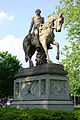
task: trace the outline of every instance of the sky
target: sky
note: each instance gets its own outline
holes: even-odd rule
[[[28,63],[25,62],[25,58],[22,43],[23,45],[23,40],[24,38],[28,33],[30,26],[32,16],[35,16],[35,11],[37,8],[41,9],[41,17],[42,15],[45,19],[46,22],[47,16],[54,12],[56,12],[55,6],[59,4],[59,0],[27,0],[0,0],[0,51],[7,51],[13,55],[17,56],[17,57],[25,68],[29,66]],[[68,44],[69,44],[68,41],[65,40],[67,32],[62,27],[62,31],[58,33],[55,32],[55,37],[56,41],[60,44],[60,52],[64,46]],[[57,63],[60,62],[56,60],[56,48],[55,46],[51,46],[54,48],[51,50],[49,50],[49,54],[51,59],[53,62],[53,63]],[[35,54],[32,59],[35,65]],[[60,55],[60,60],[63,59],[63,56]]]

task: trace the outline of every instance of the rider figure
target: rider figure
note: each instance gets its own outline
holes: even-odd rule
[[[36,9],[35,14],[36,12],[36,16],[33,16],[32,19],[29,31],[29,33],[30,35],[33,28],[33,32],[34,38],[36,41],[35,40],[36,44],[35,42],[37,49],[40,45],[39,44],[39,29],[40,25],[44,23],[44,17],[41,17],[40,13],[41,15],[41,10],[40,9]]]

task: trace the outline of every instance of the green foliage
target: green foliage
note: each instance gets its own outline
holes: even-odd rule
[[[70,43],[70,46],[65,46],[62,52],[62,53],[65,57],[65,59],[61,61],[63,62],[60,63],[64,64],[65,68],[66,69],[68,70],[68,74],[70,81],[70,90],[72,95],[80,95],[80,1],[78,0],[60,0],[60,4],[56,7],[58,12],[63,13],[64,17],[64,28],[67,29],[67,39]]]
[[[13,56],[7,52],[0,52],[0,97],[4,97],[8,95],[12,95],[13,93],[13,83],[15,75],[20,67],[21,67],[21,65],[19,61],[16,57],[17,56]]]
[[[77,115],[78,114],[74,114],[74,111],[57,111],[42,109],[27,109],[19,110],[21,109],[11,108],[12,109],[8,108],[3,108],[5,109],[0,109],[0,120],[79,120],[77,119],[79,116],[80,116],[80,112],[79,115],[77,118]]]

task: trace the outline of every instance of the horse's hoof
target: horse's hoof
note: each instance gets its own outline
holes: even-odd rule
[[[32,63],[30,63],[30,67],[33,67],[35,65]]]
[[[56,56],[56,59],[59,60],[59,56]]]
[[[29,67],[33,67],[35,65],[32,64],[30,65],[29,66]]]
[[[25,59],[26,63],[28,60],[26,57]]]
[[[48,63],[54,63],[50,60],[47,60]]]

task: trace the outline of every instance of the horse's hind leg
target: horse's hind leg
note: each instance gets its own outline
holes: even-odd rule
[[[25,59],[29,60],[29,67],[33,67],[34,65],[30,57],[28,56],[27,55]]]
[[[25,51],[25,61],[27,62],[29,59],[29,67],[30,67],[34,66],[33,61],[32,63],[31,56],[30,58],[27,51]]]
[[[55,39],[53,42],[53,46],[54,44],[57,48],[57,54],[56,59],[59,60],[59,44]]]
[[[29,57],[30,56],[26,56],[25,54],[25,61],[27,62],[29,59],[29,67],[35,66],[34,65],[32,61]]]
[[[41,43],[44,50],[47,58],[47,62],[49,63],[53,63],[52,62],[50,59],[50,58],[48,54],[48,51],[46,41],[44,41]]]
[[[33,67],[34,65],[31,59],[29,61],[29,67]]]
[[[25,52],[25,59],[26,63],[28,61],[28,57]]]

